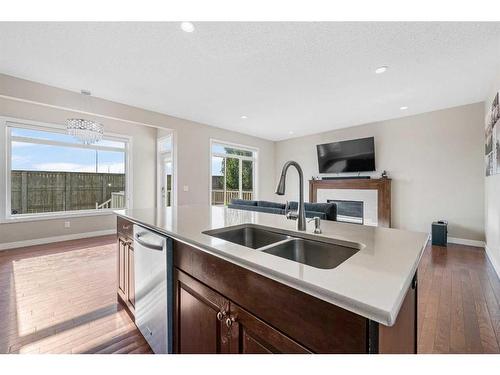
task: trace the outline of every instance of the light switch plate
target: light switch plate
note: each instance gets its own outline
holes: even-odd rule
[[[70,228],[71,226],[71,225],[70,221],[65,221],[64,224],[64,228]]]
[[[183,188],[183,190],[184,192],[188,192],[189,190],[189,186],[188,185],[184,185]]]

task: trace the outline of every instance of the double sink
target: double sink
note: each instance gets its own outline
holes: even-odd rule
[[[362,248],[360,244],[332,239],[324,237],[317,237],[317,239],[306,238],[315,236],[307,234],[303,235],[296,233],[292,235],[252,224],[244,224],[236,226],[206,231],[203,233],[226,241],[250,248],[258,250],[262,252],[321,269],[332,269],[344,262],[358,252]]]

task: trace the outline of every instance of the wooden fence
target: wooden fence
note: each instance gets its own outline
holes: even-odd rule
[[[113,192],[121,192],[125,190],[125,174],[119,174],[101,173],[67,172],[25,171],[16,170],[11,172],[11,206],[12,214],[22,214],[79,210],[92,209],[110,199]]]

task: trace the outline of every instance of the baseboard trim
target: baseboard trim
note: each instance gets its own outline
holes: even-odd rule
[[[57,236],[36,239],[20,241],[13,242],[7,243],[0,243],[0,251],[5,250],[12,249],[29,246],[39,245],[57,242],[79,239],[95,237],[114,234],[117,232],[114,228],[109,230],[104,230],[89,232]]]
[[[486,245],[485,248],[486,253],[488,258],[494,269],[496,273],[500,280],[500,260],[497,261],[496,257],[493,254],[492,250]]]
[[[480,247],[484,248],[485,246],[485,242],[483,241],[474,240],[451,237],[448,237],[448,241],[449,243],[465,245],[476,247]]]

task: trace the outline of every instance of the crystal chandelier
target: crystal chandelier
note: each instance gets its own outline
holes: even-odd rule
[[[100,123],[95,121],[78,118],[70,118],[66,120],[66,126],[68,134],[76,138],[85,144],[93,144],[98,142],[102,140],[104,131],[104,126]],[[90,91],[86,90],[81,90],[81,94],[87,96],[91,95]]]
[[[66,120],[66,124],[67,130],[69,134],[75,137],[85,144],[93,144],[99,142],[103,137],[103,125],[95,121],[75,118],[71,118]]]

